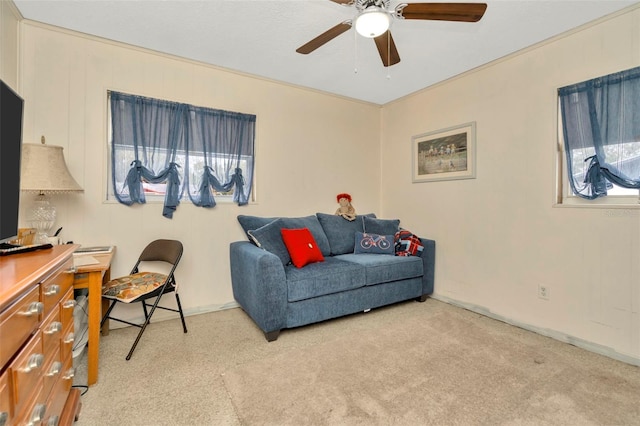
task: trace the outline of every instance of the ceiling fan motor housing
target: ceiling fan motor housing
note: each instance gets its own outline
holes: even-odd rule
[[[384,9],[385,11],[389,11],[390,0],[356,0],[355,5],[359,11],[363,11],[369,7],[373,6]]]

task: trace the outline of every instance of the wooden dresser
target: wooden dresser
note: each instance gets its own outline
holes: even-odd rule
[[[72,286],[74,277],[73,252],[78,246],[74,245],[60,245],[49,249],[1,257],[0,258],[0,426],[17,425],[44,425],[51,426],[72,424],[77,416],[80,404],[79,391],[72,388],[73,376],[72,350],[74,334],[74,324],[73,315],[75,303]]]

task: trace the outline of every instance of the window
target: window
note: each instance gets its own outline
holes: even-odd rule
[[[558,92],[558,121],[559,125],[558,166],[559,193],[558,202],[562,204],[585,205],[610,205],[640,206],[640,67],[561,88]]]
[[[595,148],[591,147],[579,149],[573,149],[568,157],[565,152],[565,144],[562,132],[562,115],[558,107],[558,138],[559,142],[558,147],[557,167],[558,191],[557,199],[559,204],[572,205],[580,205],[584,206],[591,205],[614,206],[618,205],[623,206],[629,206],[640,205],[640,190],[622,187],[612,182],[607,191],[607,197],[603,197],[588,201],[581,198],[574,192],[568,178],[566,163],[571,157],[573,176],[574,181],[579,183],[584,181],[588,165],[587,159],[595,155]],[[619,147],[625,150],[635,152],[631,157],[636,161],[640,161],[640,140],[636,140],[622,145]],[[619,148],[614,146],[605,148],[608,158],[612,158],[611,150]]]
[[[216,198],[228,199],[241,205],[247,203],[252,192],[254,156],[255,115],[224,111],[114,92],[109,92],[111,158],[109,195],[124,204],[145,203],[147,199],[164,199],[163,215],[170,218],[182,199],[202,207],[212,207],[216,205]]]

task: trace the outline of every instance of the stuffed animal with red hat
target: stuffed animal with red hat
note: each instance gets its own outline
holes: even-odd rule
[[[339,193],[336,198],[340,206],[337,210],[335,214],[340,216],[347,220],[351,221],[355,220],[356,216],[356,212],[354,208],[351,203],[352,197],[347,193]]]

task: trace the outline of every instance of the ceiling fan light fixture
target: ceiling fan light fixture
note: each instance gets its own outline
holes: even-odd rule
[[[381,8],[376,6],[370,6],[363,11],[355,20],[355,28],[358,34],[368,38],[374,38],[379,36],[384,33],[389,29],[391,22],[389,14]]]

